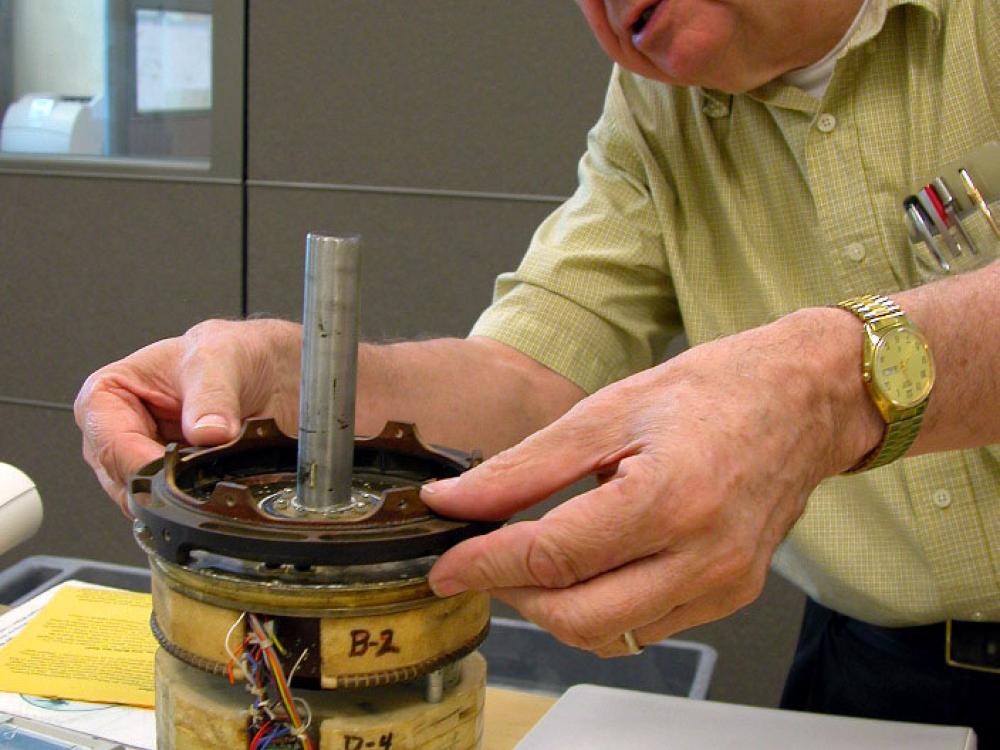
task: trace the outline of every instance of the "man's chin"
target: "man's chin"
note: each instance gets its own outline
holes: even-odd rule
[[[651,50],[643,55],[656,72],[655,78],[663,82],[681,86],[691,86],[714,87],[711,83],[714,65],[710,64],[705,55],[694,51],[689,53],[672,48],[665,50]]]
[[[765,82],[756,83],[744,75],[726,73],[715,66],[705,64],[703,60],[678,60],[667,58],[648,58],[653,71],[634,71],[650,79],[676,86],[687,87],[697,87],[718,91],[729,94],[739,94],[752,90]]]

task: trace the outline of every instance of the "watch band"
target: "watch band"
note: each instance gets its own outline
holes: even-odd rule
[[[906,316],[902,310],[893,300],[883,295],[868,294],[841,301],[836,305],[852,312],[860,318],[864,323],[873,323],[877,321]]]
[[[927,403],[927,399],[913,408],[915,412],[903,418],[891,419],[883,415],[886,425],[881,441],[845,473],[857,473],[886,465],[903,456],[912,444],[919,433]],[[908,320],[902,310],[893,300],[886,296],[869,294],[841,301],[838,306],[853,313],[862,320],[869,329],[875,332]]]
[[[919,412],[914,416],[897,421],[886,423],[886,427],[880,442],[856,464],[844,473],[858,473],[886,465],[903,456],[917,437],[923,418],[926,402],[919,407]]]

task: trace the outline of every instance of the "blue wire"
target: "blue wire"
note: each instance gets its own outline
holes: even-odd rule
[[[262,741],[257,750],[266,750],[274,740],[291,733],[287,725],[281,725],[274,730],[266,737]]]

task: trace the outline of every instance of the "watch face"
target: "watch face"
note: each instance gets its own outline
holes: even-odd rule
[[[933,381],[933,365],[925,342],[922,337],[911,329],[900,327],[886,331],[875,349],[872,364],[872,379],[883,395],[897,407],[906,408],[916,406],[929,395]]]

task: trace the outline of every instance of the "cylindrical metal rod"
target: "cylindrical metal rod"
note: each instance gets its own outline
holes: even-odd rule
[[[431,672],[426,675],[425,692],[425,702],[433,704],[441,703],[443,699],[444,689],[444,669]]]
[[[361,243],[360,237],[331,237],[311,233],[307,236],[304,304],[298,456],[297,503],[302,509],[329,512],[347,510],[352,504],[352,486],[358,326],[358,273]]]

